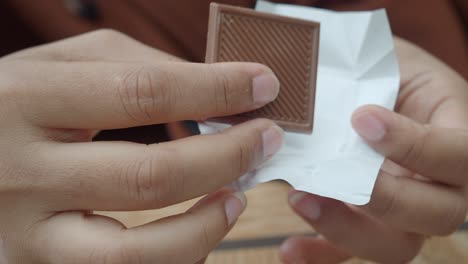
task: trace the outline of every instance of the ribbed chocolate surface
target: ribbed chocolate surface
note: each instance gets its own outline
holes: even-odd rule
[[[211,9],[210,21],[210,34],[215,34],[214,38],[210,36],[207,53],[207,62],[217,62],[240,61],[258,62],[267,65],[274,71],[281,83],[279,95],[275,101],[257,110],[236,116],[247,119],[262,117],[271,119],[287,130],[301,132],[312,132],[313,119],[319,30],[319,25],[315,23],[262,13],[247,9],[214,4]]]

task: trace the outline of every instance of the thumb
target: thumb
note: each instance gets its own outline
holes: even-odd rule
[[[462,129],[438,127],[430,125],[424,125],[399,114],[378,106],[364,106],[355,111],[352,118],[352,124],[357,133],[372,147],[377,151],[391,160],[404,167],[414,172],[443,183],[455,185],[463,185],[468,181],[464,174],[468,169],[468,132]]]

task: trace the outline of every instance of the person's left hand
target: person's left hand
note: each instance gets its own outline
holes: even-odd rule
[[[468,84],[463,78],[448,67],[421,49],[397,38],[395,42],[401,69],[402,83],[395,113],[377,106],[364,106],[355,112],[352,119],[353,127],[367,143],[387,158],[379,173],[370,203],[362,207],[352,206],[338,201],[296,191],[290,193],[289,200],[294,210],[315,228],[321,237],[297,237],[288,239],[280,248],[280,257],[284,263],[337,263],[355,256],[383,263],[406,263],[416,256],[427,237],[452,234],[463,222],[467,213],[468,155]]]
[[[280,149],[283,131],[270,120],[257,119],[233,126],[223,132],[197,136],[158,144],[145,144],[120,141],[91,141],[98,130],[119,129],[178,121],[231,115],[259,108],[276,98],[280,84],[271,69],[262,64],[241,62],[202,64],[175,61],[174,57],[144,45],[123,34],[110,30],[100,30],[15,53],[0,59],[0,263],[42,264],[109,263],[167,264],[200,263],[211,252],[230,230],[246,206],[245,195],[227,189],[218,190],[263,163]],[[186,201],[206,195],[187,211],[134,227],[128,227],[116,219],[93,213],[95,211],[128,211],[158,209]]]

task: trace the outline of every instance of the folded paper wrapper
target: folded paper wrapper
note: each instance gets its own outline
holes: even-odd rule
[[[244,191],[264,182],[275,180],[284,180],[291,184],[295,189],[357,205],[362,205],[369,202],[376,179],[384,158],[368,146],[353,129],[350,121],[353,112],[362,105],[373,104],[393,109],[398,93],[400,77],[397,59],[394,49],[392,36],[385,10],[358,12],[336,12],[307,7],[272,3],[258,0],[256,10],[276,14],[320,22],[320,43],[318,73],[317,79],[314,130],[311,135],[286,132],[283,147],[278,153],[255,170],[243,176],[231,184],[234,188]],[[217,133],[230,125],[208,122],[199,124],[202,134]]]

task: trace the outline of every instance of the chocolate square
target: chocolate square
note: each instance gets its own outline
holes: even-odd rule
[[[229,117],[216,118],[216,121],[235,123],[255,118],[267,118],[272,120],[287,131],[306,133],[312,133],[315,102],[315,93],[318,57],[320,23],[260,12],[250,9],[212,3],[210,7],[210,13],[206,57],[206,63],[238,61],[262,63],[270,67],[279,79],[281,85],[278,97],[274,101],[259,109],[249,112]]]

